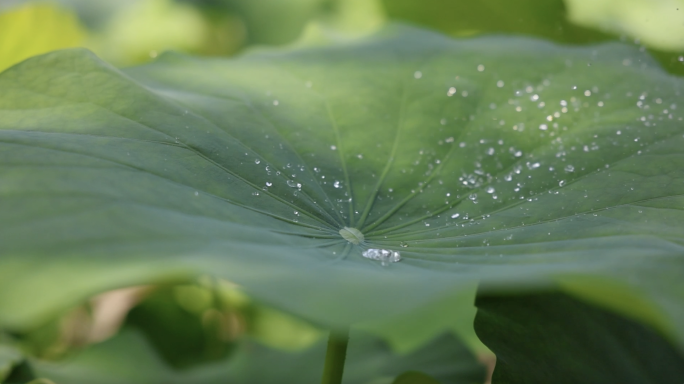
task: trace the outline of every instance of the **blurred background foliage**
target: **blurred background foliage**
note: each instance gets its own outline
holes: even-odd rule
[[[198,55],[231,56],[249,47],[287,45],[299,39],[308,43],[352,38],[372,32],[387,22],[401,21],[424,26],[455,36],[467,36],[485,33],[510,33],[532,35],[568,44],[583,44],[618,39],[641,45],[652,51],[669,71],[684,75],[684,0],[483,0],[477,1],[451,0],[110,0],[4,0],[0,5],[0,70],[31,56],[56,49],[83,46],[91,49],[104,59],[118,66],[129,66],[151,60],[165,50],[175,50]]]
[[[672,73],[684,75],[684,0],[283,0],[57,0],[51,1],[1,0],[0,5],[0,71],[32,56],[54,50],[73,47],[86,47],[116,66],[130,66],[152,60],[163,51],[172,50],[207,56],[232,56],[246,50],[268,46],[307,45],[352,39],[374,32],[386,23],[398,21],[424,26],[457,37],[494,33],[530,35],[566,44],[589,44],[612,40],[620,40],[648,50]],[[47,363],[36,363],[29,369],[18,350],[47,362],[77,355],[75,366],[67,367],[64,375],[72,381],[79,377],[85,382],[108,372],[106,364],[134,364],[137,356],[129,356],[122,343],[138,343],[143,348],[156,351],[164,366],[180,369],[227,359],[237,360],[244,375],[253,364],[245,354],[245,348],[260,351],[286,350],[302,356],[318,356],[324,332],[284,313],[252,302],[229,283],[204,278],[191,282],[131,288],[104,293],[79,306],[55,315],[53,320],[25,334],[0,333],[0,380],[9,375],[9,382],[24,383],[35,377],[34,367],[54,373],[54,367]],[[491,355],[472,332],[462,332],[472,324],[453,324],[459,316],[449,311],[449,302],[437,302],[428,309],[444,320],[443,329],[420,330],[409,317],[389,325],[367,325],[366,330],[387,340],[392,351],[385,346],[376,346],[372,349],[386,358],[395,352],[408,353],[446,331],[456,332],[482,358],[491,362]],[[155,377],[131,376],[130,382],[164,382],[164,369],[159,367]],[[140,355],[152,364],[161,364],[148,355]],[[459,344],[441,337],[435,343]],[[86,374],[78,364],[84,364],[94,371]],[[309,365],[320,367],[320,362],[314,359]]]

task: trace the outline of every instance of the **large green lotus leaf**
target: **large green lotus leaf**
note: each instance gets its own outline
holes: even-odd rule
[[[497,353],[497,362],[491,383],[605,383],[609,382],[630,383],[681,383],[684,378],[684,356],[652,329],[616,314],[559,293],[544,292],[515,296],[479,296],[477,300],[478,312],[475,323],[478,336]]]
[[[326,345],[324,340],[305,350],[298,352],[288,352],[269,348],[250,340],[244,340],[230,358],[219,362],[182,371],[174,370],[163,362],[140,333],[130,328],[124,328],[120,334],[102,344],[96,345],[74,355],[72,359],[57,363],[52,363],[35,360],[31,361],[36,376],[50,379],[57,383],[86,384],[92,383],[113,384],[195,383],[200,384],[227,383],[313,383],[319,381],[323,369]],[[434,339],[412,354],[402,355],[393,354],[383,341],[361,333],[352,332],[343,383],[350,384],[391,383],[396,376],[409,369],[422,371],[439,378],[442,383],[454,384],[483,382],[485,370],[459,341],[448,335]]]
[[[508,290],[562,281],[565,286],[591,280],[591,297],[611,305],[612,286],[651,305],[641,316],[684,343],[684,283],[680,276],[684,263],[684,166],[684,131],[680,92],[684,82],[663,72],[646,53],[618,44],[571,48],[531,39],[498,37],[456,40],[415,29],[396,27],[354,44],[246,55],[238,59],[197,59],[169,53],[153,64],[120,72],[82,50],[61,51],[33,59],[0,74],[0,255],[0,325],[17,331],[33,326],[57,310],[102,290],[206,273],[238,283],[253,297],[328,327],[399,316],[472,289],[480,281]],[[385,267],[361,255],[367,247],[400,251],[403,260]],[[345,227],[359,228],[366,240],[357,246],[338,233]],[[442,319],[424,318],[425,327]]]

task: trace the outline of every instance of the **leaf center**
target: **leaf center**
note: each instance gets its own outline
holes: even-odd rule
[[[349,227],[345,227],[339,231],[340,234],[344,239],[353,244],[358,245],[365,240],[364,236],[358,229]]]

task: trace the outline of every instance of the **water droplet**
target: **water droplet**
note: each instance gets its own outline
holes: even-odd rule
[[[330,149],[334,151],[338,148],[334,145],[331,145],[330,148]]]
[[[458,218],[460,215],[461,214],[456,213],[450,216],[452,217],[450,218],[454,219]]]
[[[400,242],[400,246],[404,248],[407,248],[409,245],[405,242]]]
[[[198,190],[197,192],[196,190],[194,193],[195,196],[198,196],[199,194]]]
[[[362,256],[369,259],[376,260],[380,261],[382,266],[387,266],[391,263],[395,263],[401,261],[401,257],[399,251],[393,251],[385,249],[368,249],[362,253]]]
[[[422,78],[422,72],[420,71],[415,71],[414,73],[414,77],[415,79],[419,79]]]
[[[259,164],[262,162],[258,159],[256,159],[255,162],[255,164]]]
[[[565,185],[566,183],[566,181],[565,180],[561,180],[560,182],[559,180],[559,186],[561,186],[561,187]]]
[[[452,96],[457,92],[456,88],[454,87],[450,87],[447,92],[447,96],[451,97]]]
[[[253,194],[251,195],[255,196],[259,196],[261,194],[257,191],[255,191],[251,193]]]
[[[292,180],[287,180],[287,184],[288,186],[293,188],[297,187],[297,183]]]
[[[477,70],[480,72],[483,72],[485,70],[485,66],[481,64],[477,66]]]
[[[473,201],[477,200],[477,194],[473,193],[474,194],[470,194],[468,197],[469,199]]]
[[[279,105],[279,101],[278,100],[274,100],[273,103],[274,106],[278,106]]]
[[[505,84],[504,81],[500,80],[497,83],[497,87],[501,88],[504,87]]]
[[[566,165],[564,169],[567,172],[574,172],[574,166],[570,165]]]
[[[342,188],[341,182],[339,181],[335,181],[333,184],[334,187],[338,189],[341,188]]]
[[[490,186],[486,188],[486,192],[490,194],[494,193],[495,192],[495,188],[491,186]]]

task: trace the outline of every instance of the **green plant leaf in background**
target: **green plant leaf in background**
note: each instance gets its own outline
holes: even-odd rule
[[[684,132],[681,101],[682,80],[665,73],[646,53],[620,43],[573,49],[531,39],[498,37],[458,40],[410,28],[393,27],[365,41],[328,47],[246,55],[234,60],[194,58],[170,54],[150,65],[119,71],[81,50],[62,51],[35,58],[0,74],[0,237],[0,326],[18,332],[38,325],[56,311],[104,290],[206,273],[241,285],[250,296],[324,327],[333,328],[411,314],[459,292],[472,298],[478,281],[496,284],[494,289],[521,289],[562,281],[568,288],[592,280],[591,299],[616,307],[610,286],[650,304],[636,315],[684,347],[684,284],[680,275],[683,258]],[[369,247],[401,252],[402,261],[385,266],[361,255]],[[339,233],[355,227],[365,238],[356,246]],[[443,320],[425,316],[424,327]]]
[[[665,341],[654,331],[632,320],[585,303],[563,294],[542,292],[515,296],[484,296],[477,299],[478,312],[475,323],[478,336],[497,354],[497,363],[491,383],[613,383],[652,383],[675,384],[684,381],[684,356]]]
[[[22,362],[24,358],[20,352],[13,347],[8,345],[0,344],[0,382],[2,382],[10,373],[14,367]]]
[[[274,45],[288,43],[296,39],[303,30],[307,22],[316,16],[323,6],[324,0],[213,0],[208,3],[217,3],[240,15],[244,21],[249,41],[253,44],[265,44]]]
[[[393,384],[439,384],[439,381],[438,381],[423,373],[419,372],[410,371],[403,374],[396,378]]]
[[[680,0],[651,1],[645,0],[566,0],[568,11],[568,19],[577,25],[603,30],[608,30],[618,34],[626,34],[641,41],[651,47],[662,50],[675,51],[684,51],[684,25],[682,21],[682,14],[684,10],[684,1]]]
[[[572,43],[584,43],[605,40],[610,37],[598,31],[573,24],[566,18],[566,8],[563,0],[538,1],[532,0],[519,0],[514,2],[502,0],[486,0],[475,2],[470,1],[430,0],[419,2],[408,0],[382,0],[389,17],[414,23],[436,29],[454,36],[462,36],[483,33],[513,33],[538,36],[561,42]]]
[[[101,52],[103,58],[118,65],[130,65],[147,61],[166,50],[174,50],[197,53],[208,50],[206,46],[212,32],[211,24],[207,22],[200,11],[194,7],[171,0],[146,0],[139,1],[112,14],[110,18],[95,30],[89,45],[97,52]],[[222,53],[233,52],[242,41],[234,41],[236,38],[234,30],[229,29],[220,31],[226,35],[224,44],[215,44],[214,50],[218,50]],[[237,40],[241,39],[240,35]]]
[[[0,71],[32,56],[59,49],[81,46],[85,36],[85,32],[76,17],[66,10],[54,5],[53,4],[28,4],[11,8],[0,14]]]
[[[550,0],[541,2],[533,0],[512,1],[500,0],[469,1],[431,0],[418,2],[409,0],[383,0],[388,17],[421,25],[455,36],[498,33],[511,33],[537,36],[564,43],[582,44],[629,37],[645,45],[662,65],[671,73],[684,75],[684,58],[681,17],[684,7],[681,0],[650,1],[646,0]]]
[[[172,369],[162,361],[140,333],[132,328],[124,328],[118,335],[111,339],[81,352],[65,362],[55,363],[33,360],[32,364],[38,376],[49,378],[57,383],[82,384],[162,384],[185,383],[202,384],[225,383],[264,384],[289,382],[294,383],[314,383],[320,379],[325,352],[324,340],[301,352],[290,352],[269,348],[251,340],[243,340],[230,359],[194,369],[178,371]],[[348,362],[344,380],[344,384],[391,383],[393,379],[406,369],[420,370],[439,378],[443,384],[466,384],[484,381],[484,370],[469,352],[455,339],[448,335],[437,338],[411,354],[403,355],[393,354],[381,340],[367,335],[352,333],[352,340],[348,354]]]

